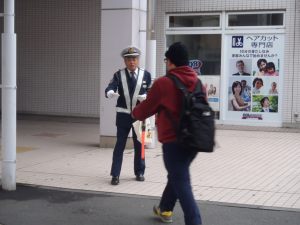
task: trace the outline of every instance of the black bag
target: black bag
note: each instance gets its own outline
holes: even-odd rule
[[[177,139],[182,148],[193,151],[202,152],[213,152],[215,143],[215,130],[214,113],[206,100],[206,94],[202,90],[202,84],[200,80],[198,82],[194,91],[190,93],[183,84],[177,77],[168,75],[166,76],[172,79],[176,86],[178,88],[182,91],[183,95],[182,106],[180,114],[179,124],[175,124],[175,122],[171,115],[168,116],[172,121],[173,125],[177,132]]]

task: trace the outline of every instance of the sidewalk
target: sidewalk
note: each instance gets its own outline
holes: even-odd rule
[[[64,188],[115,193],[131,194],[156,197],[161,196],[166,180],[166,173],[162,162],[160,145],[155,149],[146,149],[146,167],[145,182],[135,182],[133,171],[133,150],[126,150],[120,180],[120,185],[116,186],[110,185],[110,170],[112,154],[112,149],[102,149],[98,148],[99,132],[99,125],[91,123],[60,122],[46,121],[18,120],[17,161],[17,182],[21,183]],[[194,193],[197,200],[227,203],[252,205],[250,207],[279,207],[288,210],[300,211],[300,133],[252,131],[224,130],[218,129],[217,134],[217,150],[212,154],[200,153],[192,165],[191,171]]]

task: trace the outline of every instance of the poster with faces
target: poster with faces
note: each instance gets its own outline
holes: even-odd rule
[[[220,110],[220,76],[199,76],[199,78],[206,89],[207,95],[207,99],[210,105],[215,112],[219,112]]]
[[[283,75],[284,34],[249,34],[245,35],[239,34],[237,35],[228,35],[226,38],[226,53],[225,77],[226,81],[225,106],[225,119],[229,120],[242,121],[250,124],[254,122],[262,123],[266,122],[271,123],[281,123],[281,91],[284,74]]]

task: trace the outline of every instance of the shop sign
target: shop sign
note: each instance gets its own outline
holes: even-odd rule
[[[248,34],[246,35],[228,35],[226,38],[227,53],[225,69],[225,74],[227,86],[226,88],[225,109],[225,120],[246,121],[271,122],[281,122],[281,101],[283,80],[284,74],[283,75],[284,34]]]

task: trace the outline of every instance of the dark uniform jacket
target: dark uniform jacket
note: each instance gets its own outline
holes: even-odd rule
[[[133,120],[130,113],[136,104],[132,105],[135,102],[138,104],[140,103],[137,99],[136,101],[137,95],[141,95],[146,94],[151,84],[151,75],[148,71],[138,68],[138,76],[143,76],[141,84],[140,89],[135,92],[139,77],[137,77],[136,81],[133,81],[130,76],[127,69],[120,70],[115,73],[107,88],[105,90],[105,95],[107,98],[107,92],[111,90],[118,92],[120,96],[118,97],[116,106],[117,110],[116,117],[116,126],[126,127],[131,126],[134,121]],[[124,76],[126,74],[126,79],[122,78],[127,81],[128,90],[129,96],[129,106],[127,106],[126,101],[126,94],[124,94],[124,86],[122,83],[121,74],[121,70]]]

